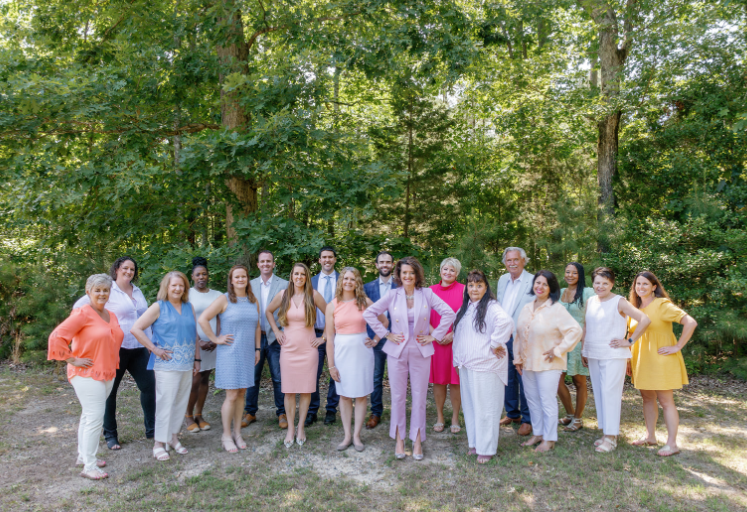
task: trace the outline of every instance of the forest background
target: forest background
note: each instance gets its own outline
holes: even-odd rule
[[[340,265],[355,265],[373,279],[373,260],[379,249],[421,258],[435,283],[441,258],[455,255],[467,270],[480,267],[495,279],[502,273],[501,252],[508,244],[527,248],[530,271],[546,267],[560,274],[568,261],[611,266],[619,275],[617,292],[625,295],[633,275],[644,268],[658,274],[676,302],[700,322],[685,354],[689,372],[728,372],[747,379],[747,2],[667,0],[427,0],[0,0],[0,357],[24,361],[44,360],[47,336],[83,292],[86,276],[106,270],[118,255],[132,255],[141,267],[140,286],[152,301],[163,273],[174,268],[188,272],[193,255],[208,257],[215,288],[224,289],[227,269],[236,262],[252,263],[260,247],[275,251],[280,276],[297,260],[315,267],[320,246],[336,246]]]

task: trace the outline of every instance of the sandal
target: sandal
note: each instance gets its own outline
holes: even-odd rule
[[[594,446],[597,447],[604,443],[605,438],[603,437],[596,440],[595,439]]]
[[[564,431],[571,432],[575,432],[583,428],[583,420],[580,418],[576,418],[574,417],[573,421],[563,429]]]
[[[223,434],[221,438],[222,445],[224,450],[230,453],[237,453],[238,449],[234,443],[233,439],[229,437],[230,438],[226,438]]]
[[[201,428],[195,420],[193,416],[185,414],[185,418],[186,430],[191,433],[196,433],[200,432]]]
[[[563,418],[559,419],[559,424],[566,426],[572,423],[575,418],[575,416],[571,414],[567,415]]]
[[[460,425],[451,425],[450,430],[452,434],[458,434],[461,430],[461,429]]]
[[[617,446],[617,440],[611,439],[606,437],[602,443],[596,447],[595,451],[601,453],[607,453],[611,452],[615,450]]]
[[[669,445],[665,445],[664,447],[657,452],[657,455],[661,457],[667,457],[675,455],[680,453],[680,449],[672,449]]]
[[[107,438],[106,441],[108,449],[115,451],[121,449],[121,446],[117,438],[118,437],[110,437],[112,438]]]
[[[161,461],[167,461],[171,458],[170,457],[167,451],[164,447],[154,447],[153,450],[153,456],[156,460]]]
[[[433,425],[433,430],[438,433],[443,432],[445,426],[444,423],[438,422]]]
[[[178,440],[175,445],[171,445],[174,449],[177,454],[184,455],[188,453],[188,451]]]
[[[468,452],[467,453],[468,456],[474,455],[478,454],[477,453],[475,448],[469,448]]]
[[[96,465],[98,468],[102,468],[106,466],[106,462],[105,461],[101,459],[97,459],[96,461]],[[76,462],[76,466],[84,466],[84,463],[79,457]]]
[[[631,445],[634,446],[657,446],[658,442],[649,442],[647,438],[644,437],[642,438],[632,442]]]
[[[233,439],[236,446],[241,450],[245,450],[247,447],[246,443],[244,441],[240,435],[238,436],[233,436]]]
[[[195,415],[195,421],[198,425],[200,429],[201,430],[206,431],[211,429],[211,427],[209,423],[205,421],[202,415]]]
[[[87,472],[83,470],[80,474],[81,477],[87,478],[93,480],[101,480],[109,477],[109,475],[105,472],[104,472],[99,469],[97,469]]]

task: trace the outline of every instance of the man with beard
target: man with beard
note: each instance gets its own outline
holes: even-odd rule
[[[374,348],[375,361],[374,376],[374,390],[371,396],[371,413],[365,428],[372,429],[379,424],[383,411],[383,380],[387,356],[382,350],[387,341],[384,337]],[[380,251],[376,257],[375,266],[379,274],[378,278],[364,285],[364,291],[374,303],[393,289],[397,287],[392,278],[392,272],[394,264],[392,255],[386,251]],[[373,340],[375,335],[370,326],[367,326],[368,336]]]

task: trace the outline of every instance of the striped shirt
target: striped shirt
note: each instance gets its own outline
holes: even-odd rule
[[[504,386],[507,382],[508,353],[504,351],[504,356],[500,359],[492,352],[496,347],[501,346],[505,347],[513,332],[514,326],[513,321],[496,300],[489,301],[485,319],[485,332],[481,333],[475,328],[474,323],[478,302],[470,302],[466,312],[460,321],[454,334],[453,349],[453,365],[459,368],[463,367],[471,371],[497,373]]]
[[[138,318],[147,310],[148,306],[147,302],[143,294],[139,288],[133,284],[132,299],[113,282],[112,285],[109,299],[105,306],[106,309],[114,313],[117,317],[120,326],[124,334],[124,338],[121,349],[135,349],[143,347],[130,332],[131,329]],[[79,308],[91,303],[88,295],[84,295],[74,304],[73,309]],[[144,331],[148,338],[152,340],[152,332],[150,326]]]

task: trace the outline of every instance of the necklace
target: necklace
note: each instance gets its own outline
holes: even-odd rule
[[[409,300],[413,300],[414,298],[414,294],[412,295],[406,295],[406,299]]]
[[[350,299],[341,301],[341,302],[346,303],[351,302],[357,300],[354,298],[352,299]]]

